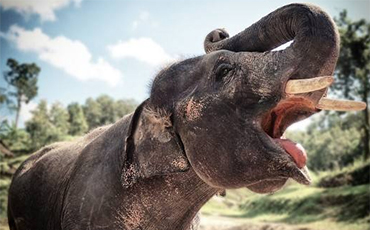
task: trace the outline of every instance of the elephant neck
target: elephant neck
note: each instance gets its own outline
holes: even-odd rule
[[[211,187],[201,180],[191,168],[188,172],[179,173],[170,175],[148,178],[138,182],[130,189],[133,197],[131,197],[131,205],[125,208],[121,213],[125,213],[124,221],[127,229],[146,229],[150,230],[154,229],[171,230],[175,229],[182,230],[186,230],[190,229],[193,220],[203,205],[214,195],[219,191]]]

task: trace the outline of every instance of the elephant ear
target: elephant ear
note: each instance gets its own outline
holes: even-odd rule
[[[126,155],[125,168],[123,172],[123,184],[127,186],[131,185],[141,178],[149,178],[149,177],[187,171],[190,167],[190,164],[187,159],[181,141],[175,132],[171,119],[171,115],[163,110],[150,108],[145,101],[136,109],[132,117],[126,141]]]

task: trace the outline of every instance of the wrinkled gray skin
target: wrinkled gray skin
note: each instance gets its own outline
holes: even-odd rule
[[[182,61],[172,65],[160,72],[153,82],[150,98],[141,104],[134,113],[126,116],[113,125],[98,128],[75,142],[54,144],[41,149],[22,164],[14,176],[9,193],[9,224],[11,230],[76,229],[145,229],[176,230],[189,229],[193,219],[204,203],[217,193],[225,189],[246,187],[256,192],[265,193],[272,192],[282,187],[289,177],[301,183],[307,183],[305,176],[285,151],[271,139],[281,135],[271,131],[269,114],[287,99],[283,89],[288,79],[309,78],[325,75],[332,75],[338,55],[339,40],[336,29],[331,19],[317,7],[294,4],[280,8],[230,39],[224,30],[215,30],[208,35],[205,42],[206,55]],[[300,105],[288,110],[289,114],[276,112],[277,116],[288,117],[282,121],[284,127],[318,111],[312,107]],[[324,94],[324,90],[300,96],[314,103]],[[271,52],[271,49],[293,39],[293,44],[283,51]]]

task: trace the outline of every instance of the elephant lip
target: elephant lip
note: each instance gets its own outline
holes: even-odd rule
[[[293,165],[289,165],[288,169],[286,169],[286,172],[284,176],[279,176],[275,178],[270,178],[257,181],[247,185],[246,187],[254,192],[263,194],[266,193],[273,193],[282,188],[285,184],[288,179],[291,178],[297,182],[304,185],[310,185],[311,183],[311,179],[308,170],[306,166],[301,169]]]

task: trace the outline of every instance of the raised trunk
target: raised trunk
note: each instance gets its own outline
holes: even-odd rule
[[[218,39],[214,39],[214,32],[208,35],[205,41],[204,45],[207,52],[224,49],[236,52],[262,52],[269,51],[289,41],[294,40],[290,47],[281,51],[277,51],[275,56],[279,62],[286,63],[286,67],[293,68],[293,72],[291,78],[307,78],[332,74],[336,63],[339,51],[339,37],[334,23],[330,17],[318,7],[310,5],[300,4],[291,4],[278,9],[266,16],[256,23],[233,37],[224,40],[225,34]]]
[[[259,56],[259,63],[264,63],[264,69],[267,77],[274,75],[276,79],[268,79],[272,83],[277,80],[283,85],[290,79],[305,79],[323,76],[331,76],[333,74],[339,53],[339,37],[337,29],[332,19],[323,11],[319,8],[315,6],[303,4],[292,4],[280,8],[264,17],[259,21],[235,36],[228,38],[228,34],[221,30],[217,30],[210,33],[206,38],[204,45],[206,52],[210,52],[215,50],[224,49],[236,52],[266,52]],[[320,110],[315,107],[326,93],[327,89],[325,88],[313,92],[298,94],[294,96],[310,101],[310,111],[305,112],[312,115]],[[276,51],[271,50],[291,40],[294,40],[292,44],[284,50]]]

